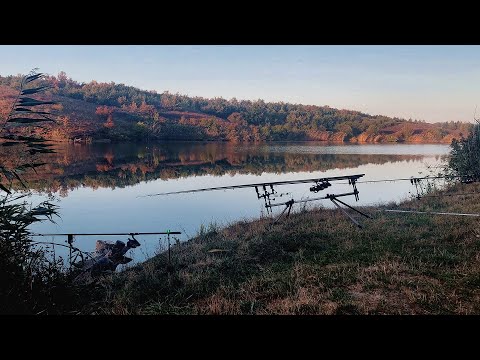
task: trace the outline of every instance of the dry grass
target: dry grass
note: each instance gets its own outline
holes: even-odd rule
[[[268,218],[249,223],[241,222],[224,229],[215,229],[173,248],[173,271],[167,271],[166,255],[162,254],[128,271],[103,280],[101,313],[127,314],[480,314],[480,235],[478,218],[435,216],[412,214],[390,214],[378,212],[371,208],[363,208],[375,218],[363,222],[366,228],[359,230],[337,211],[327,210],[316,210],[295,214],[282,223],[271,227]],[[401,204],[400,208],[427,211],[452,211],[480,213],[480,193],[475,195],[425,198]],[[480,192],[479,184],[456,186],[447,192]],[[212,249],[221,249],[226,251],[208,252]],[[92,306],[84,310],[91,313]]]

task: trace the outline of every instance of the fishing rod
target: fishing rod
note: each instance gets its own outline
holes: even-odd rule
[[[168,235],[170,234],[175,235],[182,234],[181,232],[175,231],[168,231],[164,232],[142,232],[120,233],[60,233],[42,234],[38,234],[34,233],[29,235],[32,236],[72,236],[70,235],[77,236],[110,236],[133,235]]]
[[[385,179],[357,181],[366,174],[356,174],[351,175],[328,177],[324,177],[304,179],[243,184],[205,188],[160,193],[138,196],[136,197],[147,197],[171,195],[223,190],[228,190],[240,188],[254,188],[258,199],[263,199],[267,213],[272,214],[272,207],[285,206],[285,207],[276,220],[275,223],[279,221],[282,216],[289,217],[293,204],[329,199],[338,208],[356,225],[361,228],[361,224],[352,217],[340,204],[370,219],[371,217],[337,198],[347,196],[354,196],[357,202],[359,199],[359,194],[356,183],[373,183],[403,181],[409,181],[415,186],[417,194],[417,199],[420,199],[421,188],[419,189],[422,180],[448,179],[461,178],[463,183],[469,183],[477,181],[476,177],[467,175],[463,176],[450,175],[448,176],[432,176]],[[347,184],[352,185],[353,191],[349,193],[335,194],[328,194],[322,197],[310,198],[302,200],[297,200],[291,199],[288,201],[280,203],[272,203],[276,196],[280,197],[284,195],[277,192],[274,187],[277,186],[297,184],[314,183],[309,189],[312,193],[317,193],[331,186],[331,182],[337,182],[337,184]],[[340,182],[343,180],[348,180],[348,182]]]
[[[404,181],[425,180],[445,179],[466,178],[465,182],[468,183],[475,182],[476,180],[474,176],[466,175],[450,175],[446,176],[430,176],[420,177],[400,178],[385,179],[367,180],[359,181],[356,183],[370,183],[389,182]],[[346,183],[339,183],[342,184],[348,184]]]
[[[457,216],[479,217],[480,217],[480,214],[476,213],[466,213],[444,212],[438,212],[409,210],[391,209],[380,209],[375,211],[379,212],[398,213],[404,213],[421,214],[436,215]]]
[[[305,179],[278,181],[244,184],[216,187],[204,188],[153,194],[141,196],[139,197],[145,197],[171,195],[211,191],[236,189],[241,188],[254,188],[258,199],[263,199],[267,213],[272,214],[272,207],[285,205],[285,208],[275,222],[277,222],[285,213],[287,218],[294,203],[319,200],[324,199],[330,199],[339,208],[338,202],[368,217],[370,217],[339,200],[336,198],[346,196],[354,196],[357,202],[359,199],[359,193],[356,186],[358,179],[366,174],[354,174],[350,175],[327,177],[321,177]],[[325,197],[306,200],[297,201],[293,199],[283,203],[272,204],[272,200],[276,200],[275,196],[281,197],[286,194],[279,194],[275,188],[277,186],[299,184],[312,184],[309,188],[310,192],[317,193],[333,185],[330,183],[342,180],[348,180],[348,184],[353,187],[353,191],[348,193],[336,194],[329,194]],[[342,208],[341,209],[358,227],[362,226],[356,221]]]
[[[478,181],[478,177],[473,175],[446,175],[444,176],[433,176],[415,177],[413,176],[409,178],[398,178],[384,179],[368,180],[358,181],[357,183],[361,184],[372,183],[390,182],[405,181],[410,181],[411,184],[415,186],[416,194],[415,198],[419,199],[423,197],[432,197],[436,195],[429,196],[425,196],[421,185],[424,180],[428,180],[449,179],[451,180],[456,179],[461,179],[461,183],[466,184],[474,183]],[[345,183],[339,183],[342,184],[347,184]]]
[[[160,193],[138,196],[136,197],[145,197],[160,196],[178,194],[201,192],[207,191],[226,190],[234,189],[238,188],[261,187],[267,187],[279,185],[284,185],[306,183],[325,183],[328,181],[349,180],[349,185],[353,181],[357,182],[357,179],[364,176],[366,174],[357,174],[353,175],[332,177],[315,178],[295,180],[290,180],[271,182],[255,183],[234,185],[217,187],[204,188],[188,190],[169,192]]]

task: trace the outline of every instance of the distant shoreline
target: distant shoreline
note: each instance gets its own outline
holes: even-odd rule
[[[450,145],[452,142],[440,141],[431,141],[419,142],[415,141],[379,142],[366,142],[334,141],[312,140],[279,140],[257,141],[234,142],[226,140],[212,140],[208,139],[204,140],[191,139],[193,140],[173,139],[164,139],[142,140],[121,140],[99,139],[93,139],[89,142],[81,141],[75,143],[84,144],[88,144],[92,143],[96,144],[109,143],[115,144],[120,143],[127,143],[127,142],[140,144],[143,143],[222,143],[235,145],[248,144],[257,144],[290,143],[318,143],[328,145],[396,145],[418,145],[429,144]],[[48,141],[60,143],[74,143],[72,140],[61,140],[53,139]]]

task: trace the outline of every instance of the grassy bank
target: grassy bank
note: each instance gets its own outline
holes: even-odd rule
[[[167,255],[162,254],[129,270],[101,280],[97,288],[97,301],[84,308],[83,313],[136,314],[465,314],[480,313],[480,219],[471,217],[383,213],[374,208],[364,208],[374,219],[363,221],[364,229],[358,229],[336,210],[314,210],[295,214],[278,225],[271,226],[270,220],[264,219],[248,223],[240,222],[224,229],[214,229],[185,243],[175,245],[172,250],[173,268],[167,269]],[[403,203],[397,208],[427,211],[456,211],[466,213],[480,213],[480,184],[458,185],[443,195],[475,192],[479,194],[423,198]]]

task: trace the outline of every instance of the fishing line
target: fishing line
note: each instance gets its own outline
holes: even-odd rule
[[[422,177],[413,177],[413,176],[409,178],[401,178],[385,179],[367,180],[361,181],[357,181],[357,184],[364,183],[371,183],[386,182],[407,181],[411,181],[414,179],[419,180],[423,180],[444,179],[465,178],[471,178],[471,176],[442,176],[428,177],[430,176]],[[347,184],[349,183],[341,182],[336,183],[339,184]]]
[[[480,194],[479,192],[471,192],[469,193],[460,193],[450,194],[432,195],[427,195],[421,197],[423,198],[436,197],[453,196],[462,196],[469,195]]]
[[[476,213],[464,213],[444,212],[427,212],[423,211],[407,210],[384,209],[379,209],[374,211],[380,212],[401,213],[408,213],[421,214],[436,215],[457,216],[465,216],[476,217],[480,217],[480,214]]]

